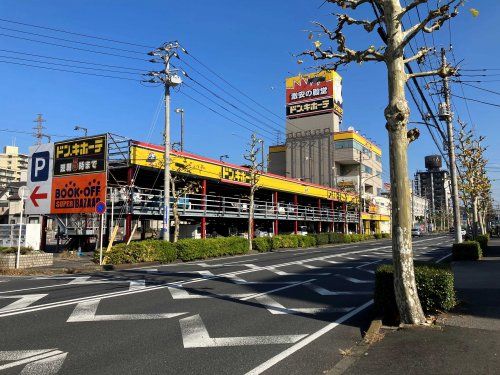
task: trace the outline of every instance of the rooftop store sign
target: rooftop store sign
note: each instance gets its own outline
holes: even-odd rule
[[[335,71],[321,71],[319,72],[291,77],[286,79],[286,116],[290,119],[316,115],[333,112],[342,117],[341,77]]]

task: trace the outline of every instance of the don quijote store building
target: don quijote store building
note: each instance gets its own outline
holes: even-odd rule
[[[381,166],[381,151],[375,144],[352,130],[340,131],[342,112],[341,77],[332,71],[288,78],[286,92],[286,143],[269,147],[269,172],[260,175],[255,199],[254,235],[259,236],[287,233],[315,233],[329,231],[345,233],[365,232],[370,233],[381,232],[380,222],[389,222],[389,216],[377,212],[368,196],[379,194]],[[109,236],[112,227],[119,226],[117,241],[138,238],[160,237],[164,211],[163,200],[164,147],[109,133],[104,135],[69,140],[55,144],[50,209],[42,215],[53,218],[56,231],[75,241],[95,237],[98,232],[100,217],[104,222],[105,236]],[[197,181],[196,188],[181,196],[172,193],[168,213],[172,215],[172,206],[176,201],[181,222],[180,237],[195,238],[237,235],[246,236],[249,211],[250,174],[245,167],[186,152],[171,151],[170,170],[176,180],[177,191],[190,182]],[[100,201],[106,202],[106,213],[102,216],[95,214],[95,206]],[[363,190],[361,203],[357,189],[361,186]]]

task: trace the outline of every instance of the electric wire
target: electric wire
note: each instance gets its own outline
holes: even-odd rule
[[[132,81],[141,82],[143,81],[131,78],[130,78],[107,75],[93,73],[81,72],[71,70],[55,68],[48,67],[44,66],[40,66],[29,64],[20,63],[9,61],[0,60],[0,63],[3,63],[16,65],[28,67],[33,67],[35,68],[48,70],[65,72],[84,75],[94,76],[108,78],[125,80]]]
[[[450,94],[453,96],[466,100],[468,100],[476,102],[487,105],[498,107],[500,107],[500,104],[492,103],[483,101],[476,99],[464,97],[454,94]]]
[[[0,18],[0,21],[4,22],[9,23],[37,28],[47,30],[73,35],[101,40],[116,43],[140,47],[149,48],[157,48],[150,46],[141,44],[122,41],[114,39],[95,36],[87,34],[73,32],[61,29],[53,28],[16,21]]]
[[[72,43],[80,44],[95,47],[109,49],[124,52],[139,54],[143,55],[147,52],[142,52],[125,49],[98,44],[90,43],[62,38],[51,36],[36,33],[15,29],[8,28],[0,26],[0,29],[5,30],[12,32],[20,33],[39,37]]]
[[[500,92],[492,90],[487,89],[477,86],[462,82],[463,81],[457,81],[460,83],[467,86],[475,88],[479,90],[480,90],[491,93],[498,95],[500,95]]]
[[[65,48],[82,51],[98,54],[111,56],[129,59],[136,60],[144,62],[148,62],[148,60],[135,57],[117,54],[106,52],[93,50],[82,48],[54,43],[28,38],[1,33],[0,32],[0,36],[18,39],[33,42]]]

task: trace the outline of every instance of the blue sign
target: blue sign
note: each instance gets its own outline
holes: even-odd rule
[[[40,182],[47,181],[49,177],[49,167],[50,155],[49,151],[39,152],[33,153],[32,158],[31,169],[30,174],[30,180],[33,182]]]
[[[106,209],[106,203],[101,201],[97,203],[95,207],[95,211],[96,213],[101,215],[105,213]]]

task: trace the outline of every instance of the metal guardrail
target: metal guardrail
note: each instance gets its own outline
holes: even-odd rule
[[[347,212],[347,216],[344,212],[325,208],[293,204],[288,202],[279,202],[275,203],[261,200],[255,200],[255,208],[254,217],[257,219],[314,221],[331,222],[341,222],[358,223],[358,214],[354,212]],[[179,215],[186,217],[214,217],[237,218],[247,218],[249,211],[249,198],[230,197],[215,195],[190,194],[179,198],[178,203]],[[126,202],[126,197],[118,195],[113,203],[115,215],[124,211],[124,205],[130,204],[129,210],[135,215],[163,217],[163,190],[133,188],[130,201]],[[175,199],[171,198],[170,213]]]

